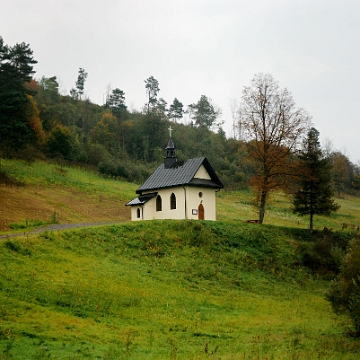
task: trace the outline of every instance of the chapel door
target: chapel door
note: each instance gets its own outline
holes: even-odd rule
[[[198,209],[198,220],[204,220],[204,208],[202,204],[199,204]]]

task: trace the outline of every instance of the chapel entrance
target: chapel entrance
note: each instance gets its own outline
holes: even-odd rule
[[[204,220],[204,208],[202,204],[199,204],[198,209],[198,220]]]

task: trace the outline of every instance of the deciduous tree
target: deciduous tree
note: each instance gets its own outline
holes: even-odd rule
[[[349,184],[350,180],[351,169],[351,165],[349,159],[343,154],[339,151],[331,153],[332,171],[332,175],[334,182],[334,184],[338,197],[341,197],[342,193]]]
[[[27,95],[29,101],[28,112],[28,123],[30,127],[36,136],[36,141],[39,145],[43,144],[45,138],[45,134],[42,127],[42,123],[40,117],[40,112],[38,108],[37,104],[33,96],[29,95]]]
[[[75,135],[71,132],[70,128],[67,127],[60,124],[57,124],[51,132],[47,140],[46,145],[46,151],[49,156],[63,158],[67,160],[74,160],[76,157],[76,150],[78,143]]]
[[[38,82],[39,88],[39,93],[37,94],[37,98],[40,98],[41,102],[45,105],[51,105],[58,102],[60,97],[59,90],[59,84],[56,76],[51,77],[47,79],[44,75]]]
[[[118,126],[116,117],[110,113],[106,113],[102,115],[100,120],[95,127],[91,130],[91,142],[100,144],[106,148],[113,155],[118,147],[116,145],[120,146],[120,144],[116,144],[116,138],[118,131]]]
[[[244,87],[239,108],[239,126],[244,137],[247,141],[247,152],[249,156],[256,164],[256,174],[253,178],[252,182],[256,195],[256,203],[259,209],[259,222],[263,223],[268,197],[274,191],[285,186],[287,177],[292,175],[291,168],[291,156],[296,149],[300,139],[306,132],[310,119],[308,113],[302,109],[296,108],[291,94],[286,88],[282,90],[270,74],[256,74],[249,86]]]
[[[299,156],[300,163],[299,166],[299,188],[294,195],[293,200],[293,209],[294,213],[298,213],[302,216],[309,215],[310,219],[310,230],[313,230],[313,219],[314,215],[329,215],[337,210],[341,207],[334,202],[333,197],[334,193],[331,181],[331,165],[328,157],[323,157],[318,138],[320,133],[314,128],[310,128],[307,138],[304,141],[304,150]]]

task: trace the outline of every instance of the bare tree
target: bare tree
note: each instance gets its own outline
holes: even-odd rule
[[[238,117],[238,99],[234,99],[234,98],[229,100],[229,104],[231,111],[233,123],[232,124],[232,135],[234,139],[238,139],[242,140],[241,129],[241,122],[239,122]]]
[[[263,223],[266,205],[269,196],[273,191],[283,188],[286,184],[286,179],[293,174],[291,156],[300,144],[300,140],[306,133],[310,123],[310,116],[304,109],[296,108],[291,93],[286,89],[280,89],[278,84],[270,74],[260,74],[255,75],[249,86],[244,87],[239,110],[239,120],[242,130],[242,134],[247,141],[247,150],[249,157],[257,164],[257,174],[252,178],[252,183],[256,196],[256,204],[259,209],[259,222]]]

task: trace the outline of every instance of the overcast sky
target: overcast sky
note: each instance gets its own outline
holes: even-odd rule
[[[122,0],[2,0],[0,8],[0,34],[6,44],[11,46],[23,42],[29,44],[37,61],[35,78],[57,76],[63,94],[69,94],[70,89],[75,86],[79,68],[84,68],[88,74],[84,90],[92,102],[102,104],[108,85],[125,91],[126,103],[129,108],[140,110],[146,101],[144,80],[153,75],[159,82],[160,96],[170,104],[176,96],[185,105],[197,102],[205,94],[222,110],[225,130],[230,135],[233,121],[230,104],[234,99],[240,99],[243,87],[248,85],[256,73],[271,73],[281,87],[290,89],[297,106],[305,109],[313,116],[313,124],[320,132],[321,142],[332,141],[333,147],[343,152],[356,164],[360,159],[360,122],[359,116],[360,96],[360,0]]]

